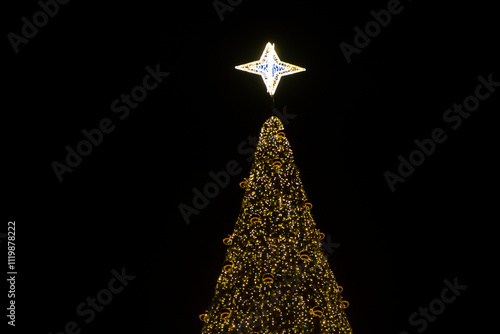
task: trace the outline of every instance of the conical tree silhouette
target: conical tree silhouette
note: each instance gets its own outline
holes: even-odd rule
[[[353,333],[344,311],[349,304],[341,298],[342,287],[338,286],[321,247],[321,240],[325,236],[315,226],[311,213],[312,206],[307,200],[289,143],[283,131],[283,123],[273,115],[263,125],[249,178],[240,183],[245,192],[237,222],[233,234],[222,241],[229,247],[215,290],[215,295],[208,310],[199,317],[204,323],[202,334],[225,333],[295,333]]]

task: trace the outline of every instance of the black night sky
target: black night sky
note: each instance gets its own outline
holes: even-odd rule
[[[235,70],[234,66],[259,59],[267,42],[273,42],[281,60],[306,68],[305,72],[282,78],[274,98],[277,113],[286,115],[284,125],[318,226],[336,245],[328,260],[350,306],[346,311],[354,333],[480,333],[491,327],[496,250],[498,122],[493,121],[500,99],[500,65],[498,13],[491,4],[405,0],[316,2],[219,0],[229,8],[219,16],[212,1],[62,2],[48,1],[52,15],[38,15],[38,32],[22,27],[42,8],[36,0],[6,5],[4,12],[4,79],[4,200],[1,233],[6,233],[8,220],[16,220],[16,328],[3,323],[12,333],[143,333],[201,333],[202,323],[197,317],[209,306],[227,249],[221,240],[232,233],[244,192],[237,184],[249,175],[251,138],[257,137],[265,120],[272,115],[272,102],[260,77]],[[224,171],[232,160],[242,169],[187,224],[177,207],[182,203],[193,206],[194,188],[201,190],[212,180],[209,174]],[[53,164],[66,165],[67,147],[74,151],[88,133],[94,133],[92,151],[79,159],[70,158],[73,167],[58,179]],[[394,12],[384,25],[371,24],[369,41],[358,35],[379,12]],[[124,287],[110,294],[110,281],[120,272],[130,276]],[[113,299],[93,310],[87,303],[98,295]],[[2,309],[6,312],[8,286],[4,283]],[[340,45],[357,48],[346,57]],[[2,258],[7,258],[6,238],[2,238]],[[387,172],[393,173],[393,190],[386,179]],[[461,286],[454,295],[448,284]],[[140,101],[127,100],[133,91]],[[410,156],[417,166],[408,167]],[[98,127],[108,132],[96,135]]]

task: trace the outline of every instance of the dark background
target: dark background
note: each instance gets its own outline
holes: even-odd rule
[[[281,79],[274,106],[297,116],[285,127],[318,227],[340,245],[328,259],[350,305],[346,311],[355,333],[416,333],[407,318],[440,296],[446,278],[468,287],[424,332],[482,332],[492,324],[496,240],[497,200],[496,188],[498,123],[493,120],[499,105],[499,89],[454,131],[442,119],[444,111],[474,92],[480,75],[500,82],[497,11],[489,4],[423,1],[401,2],[403,9],[348,65],[338,45],[342,42],[353,43],[355,25],[361,28],[372,19],[370,12],[387,8],[387,1],[294,2],[245,0],[220,20],[211,2],[134,1],[109,3],[72,1],[60,7],[59,13],[15,54],[8,40],[4,37],[5,70],[4,101],[4,222],[16,219],[17,313],[15,332],[60,333],[69,320],[78,322],[83,333],[201,333],[202,322],[197,318],[209,305],[226,250],[222,239],[233,230],[243,194],[238,184],[250,171],[250,162],[236,149],[250,135],[257,136],[265,119],[271,115],[271,102],[260,77],[235,70],[233,66],[259,59],[266,42],[274,42],[281,60],[305,67],[308,71]],[[60,183],[50,165],[54,161],[64,162],[66,144],[74,148],[83,139],[82,130],[96,128],[102,118],[111,118],[116,129]],[[436,127],[442,127],[449,138],[392,193],[382,174],[397,171],[399,154],[407,157],[416,147],[413,140],[428,138]],[[230,160],[237,160],[243,171],[187,225],[177,208],[181,202],[192,206],[193,188],[201,189],[210,181],[209,172],[223,170]],[[110,103],[142,82],[147,64],[171,73],[124,121],[111,111]],[[87,324],[76,313],[76,306],[108,286],[112,269],[123,269],[136,278]],[[23,15],[29,18],[41,8],[34,0],[4,6],[4,33],[20,33]]]

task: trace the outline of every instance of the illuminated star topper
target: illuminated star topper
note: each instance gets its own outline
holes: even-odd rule
[[[304,68],[287,63],[280,60],[274,48],[274,44],[268,42],[259,61],[255,61],[234,67],[237,69],[252,73],[261,75],[264,82],[270,95],[273,97],[279,83],[281,76],[293,74],[298,72],[305,71],[305,68]]]

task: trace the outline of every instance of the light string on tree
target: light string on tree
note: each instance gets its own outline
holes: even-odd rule
[[[291,333],[316,330],[322,333],[352,333],[344,311],[349,304],[339,295],[342,291],[329,267],[320,242],[326,236],[317,229],[311,214],[312,204],[308,201],[288,142],[284,134],[282,124],[275,116],[264,124],[249,177],[241,185],[245,192],[240,213],[236,222],[234,232],[222,240],[228,248],[226,259],[217,283],[215,296],[208,310],[199,317],[204,323],[202,334],[237,332],[241,327],[257,333],[271,332]],[[275,161],[281,162],[281,166],[273,165]]]

